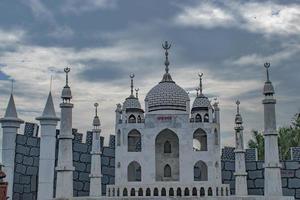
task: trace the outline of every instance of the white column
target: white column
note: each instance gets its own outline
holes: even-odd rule
[[[73,197],[73,173],[74,169],[73,164],[73,158],[72,141],[73,137],[72,132],[72,112],[73,104],[69,103],[60,103],[61,111],[61,118],[60,133],[58,137],[59,138],[58,161],[56,169],[57,173],[56,194],[56,198],[68,198]]]
[[[273,96],[275,92],[272,84],[269,78],[269,73],[268,69],[270,66],[269,62],[264,64],[267,70],[267,80],[265,83],[263,92],[266,98],[262,102],[264,106],[264,129],[265,151],[265,161],[264,165],[265,171],[264,176],[265,174],[264,189],[264,195],[269,197],[270,196],[282,196],[282,190],[281,173],[280,171],[281,165],[279,161],[278,138],[278,134],[276,128],[276,120],[275,107],[276,101]]]
[[[38,200],[48,200],[53,199],[54,195],[53,189],[54,183],[55,161],[56,137],[56,128],[59,118],[56,117],[51,94],[50,92],[48,98],[42,117],[37,118],[40,122],[41,127],[40,146],[39,170],[38,183]]]
[[[2,125],[3,130],[2,143],[2,163],[4,167],[3,170],[7,177],[3,180],[7,182],[8,182],[8,186],[7,195],[8,197],[12,198],[13,194],[14,174],[15,157],[16,141],[16,137],[21,123],[22,125],[23,121],[17,117],[17,114],[13,97],[13,95],[11,95],[7,108],[4,118],[0,118],[0,122]]]

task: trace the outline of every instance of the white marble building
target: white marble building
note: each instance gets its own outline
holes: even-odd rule
[[[116,114],[116,168],[115,185],[110,187],[107,192],[112,196],[132,196],[133,192],[136,196],[174,196],[187,194],[199,196],[201,188],[201,195],[229,195],[229,185],[221,184],[220,142],[220,124],[218,102],[212,106],[209,100],[202,92],[202,74],[199,74],[200,80],[200,85],[196,92],[201,91],[194,100],[190,109],[190,99],[188,93],[178,85],[173,80],[169,72],[168,49],[171,47],[166,42],[164,46],[166,58],[165,65],[165,73],[161,81],[150,90],[145,99],[145,112],[141,107],[138,97],[133,95],[133,82],[134,74],[131,75],[131,95],[124,101],[123,105],[117,105]]]

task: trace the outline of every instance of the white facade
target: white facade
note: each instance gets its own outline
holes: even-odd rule
[[[229,193],[229,185],[222,185],[221,178],[220,141],[219,109],[217,104],[212,107],[209,100],[202,92],[202,74],[200,77],[200,94],[198,94],[193,104],[192,109],[190,109],[190,100],[187,92],[180,87],[172,79],[168,67],[169,63],[168,58],[168,53],[166,50],[166,72],[163,77],[162,81],[150,90],[145,99],[145,112],[142,110],[137,96],[133,96],[133,81],[131,81],[131,94],[125,101],[122,108],[118,105],[116,111],[116,152],[115,185],[109,187],[107,193],[113,196],[118,193],[122,196],[126,196],[126,193],[123,194],[125,187],[128,194],[134,191],[130,191],[133,187],[137,197],[142,187],[144,194],[148,187],[151,191],[151,196],[157,196],[153,190],[157,187],[159,196],[169,196],[170,188],[174,190],[175,196],[178,188],[182,188],[181,194],[186,193],[185,188],[189,188],[190,194],[195,186],[199,196],[201,186],[207,194],[210,187],[212,195],[224,195]],[[162,190],[167,190],[165,195]]]

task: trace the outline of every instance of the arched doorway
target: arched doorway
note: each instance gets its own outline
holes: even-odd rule
[[[198,161],[194,166],[194,181],[208,181],[208,174],[207,165],[202,161]]]
[[[140,182],[141,180],[141,167],[139,163],[135,161],[133,161],[128,165],[127,172],[128,182]]]
[[[156,181],[179,181],[179,139],[177,135],[172,131],[168,129],[165,129],[158,134],[155,141],[155,149],[156,171]]]

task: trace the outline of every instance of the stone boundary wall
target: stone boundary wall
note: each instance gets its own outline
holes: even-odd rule
[[[38,128],[31,123],[25,123],[24,135],[18,134],[16,138],[15,168],[14,176],[13,195],[13,200],[35,200],[37,197],[38,175],[40,145],[40,138],[36,136]],[[89,178],[91,158],[90,154],[92,141],[92,132],[87,132],[85,143],[82,140],[82,134],[78,133],[76,129],[73,129],[73,133],[74,137],[73,142],[73,161],[75,169],[73,174],[74,196],[88,196],[89,192]],[[115,139],[111,134],[109,141],[109,146],[103,146],[104,137],[101,138],[102,154],[101,161],[102,159],[102,189],[104,195],[106,191],[106,185],[110,184],[114,184],[115,151],[114,147]],[[57,160],[58,148],[58,142],[56,148],[56,158]],[[59,134],[59,130],[57,130],[57,135]],[[55,184],[54,187],[54,193],[55,191]]]
[[[283,195],[287,196],[293,196],[297,199],[300,199],[300,161],[285,161],[281,162],[282,166],[281,172],[282,178]],[[246,169],[248,173],[247,177],[248,191],[250,195],[264,195],[264,176],[263,161],[247,161],[246,164]],[[230,184],[231,194],[235,194],[235,177],[234,179],[235,161],[222,161],[222,179],[224,184]]]

